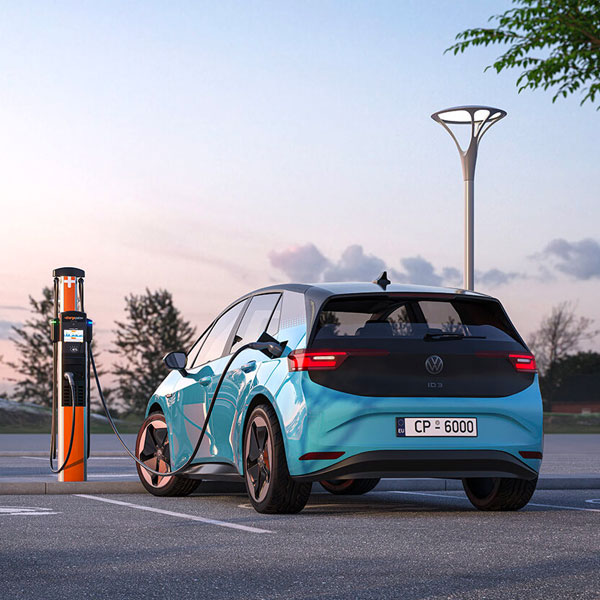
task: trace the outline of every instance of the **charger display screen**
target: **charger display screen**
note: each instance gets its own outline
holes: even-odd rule
[[[75,342],[78,343],[84,343],[84,331],[81,329],[66,329],[63,333],[63,341],[71,343]]]

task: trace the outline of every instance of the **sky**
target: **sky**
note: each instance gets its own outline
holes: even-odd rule
[[[101,349],[109,349],[115,320],[121,318],[126,294],[168,288],[184,316],[200,329],[237,296],[264,285],[291,280],[372,280],[386,267],[396,280],[454,286],[461,281],[463,241],[463,184],[458,153],[449,135],[429,117],[435,110],[463,104],[487,104],[505,109],[509,115],[487,134],[480,147],[475,184],[475,289],[500,297],[520,332],[527,338],[553,306],[564,300],[576,303],[577,312],[600,322],[600,183],[599,111],[574,97],[552,103],[551,92],[516,92],[517,71],[483,71],[502,51],[499,47],[474,49],[462,55],[443,54],[457,33],[509,8],[506,1],[367,1],[237,2],[0,2],[0,277],[0,356],[14,358],[9,327],[27,319],[28,295],[38,297],[57,266],[76,266],[86,270],[86,310],[95,323]],[[0,382],[11,374],[0,366]]]

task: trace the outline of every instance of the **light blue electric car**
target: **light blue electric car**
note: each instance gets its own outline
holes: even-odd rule
[[[288,284],[264,288],[247,294],[226,308],[187,353],[169,353],[164,361],[174,368],[151,397],[136,445],[137,456],[152,469],[167,473],[182,466],[191,458],[203,426],[207,431],[190,466],[177,476],[163,477],[138,468],[141,481],[153,495],[183,495],[193,492],[201,480],[244,480],[251,503],[259,513],[296,513],[304,508],[315,480],[334,494],[361,494],[373,489],[381,477],[433,477],[461,479],[472,505],[484,510],[516,510],[527,504],[535,489],[542,458],[542,406],[535,360],[497,299],[477,293],[454,289],[391,284],[384,275],[375,283]],[[223,376],[228,361],[243,345],[260,339],[279,343],[280,357],[249,348],[240,352]],[[210,403],[220,376],[223,381],[210,414]]]

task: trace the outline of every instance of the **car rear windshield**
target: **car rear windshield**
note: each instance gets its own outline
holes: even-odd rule
[[[498,302],[492,300],[454,296],[420,297],[409,297],[397,294],[334,297],[325,304],[319,315],[313,336],[313,343],[321,346],[326,342],[350,338],[354,341],[366,340],[456,340],[469,338],[492,341],[521,341],[517,333]]]

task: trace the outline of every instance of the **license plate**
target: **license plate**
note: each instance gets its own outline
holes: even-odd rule
[[[477,418],[472,418],[429,417],[418,417],[412,418],[396,417],[396,435],[399,437],[477,437]]]

